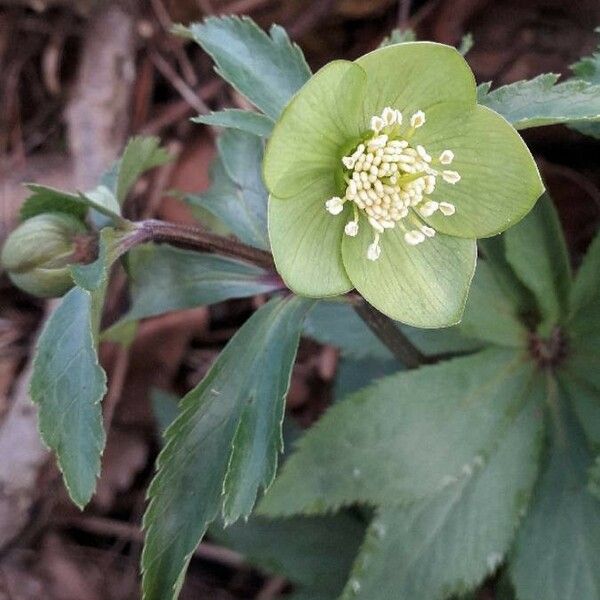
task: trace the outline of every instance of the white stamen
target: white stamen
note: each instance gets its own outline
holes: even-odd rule
[[[325,206],[326,210],[333,215],[337,215],[341,213],[343,209],[344,200],[338,197],[333,197],[325,202]]]
[[[396,123],[397,119],[397,111],[390,107],[386,107],[383,111],[381,116],[386,125],[390,126]]]
[[[351,201],[353,209],[353,218],[345,223],[344,234],[354,238],[359,232],[359,211],[362,211],[375,235],[373,242],[368,247],[367,254],[368,260],[377,260],[381,254],[380,237],[388,229],[400,227],[406,244],[415,246],[436,235],[436,230],[421,219],[429,217],[438,211],[446,217],[456,213],[455,206],[447,201],[439,203],[430,198],[439,183],[438,176],[451,185],[460,181],[460,175],[455,171],[438,171],[431,165],[450,164],[455,156],[451,150],[444,150],[434,162],[423,145],[410,146],[409,140],[415,129],[425,124],[425,113],[419,109],[410,118],[411,129],[402,138],[395,124],[402,124],[402,112],[386,106],[381,115],[371,118],[372,137],[359,144],[351,154],[341,158],[341,162],[347,170],[344,176],[346,183],[344,197],[333,197],[326,201],[325,206],[329,214],[338,215],[344,210],[344,202]]]
[[[352,155],[352,157],[353,157],[358,160],[359,157],[363,155],[365,149],[365,145],[364,144],[360,144]]]
[[[374,150],[385,147],[387,143],[388,139],[387,135],[384,134],[379,136],[375,137],[368,141],[368,149],[371,153]]]
[[[346,156],[342,158],[342,162],[346,168],[351,169],[355,168],[354,167],[356,162],[356,158],[353,156]]]
[[[373,116],[371,119],[370,123],[370,127],[375,133],[379,133],[384,126],[385,124],[382,118],[378,116]]]
[[[426,162],[431,162],[432,158],[426,151],[424,147],[421,145],[417,145],[416,148],[417,152],[422,159]]]
[[[383,233],[384,229],[380,222],[372,217],[373,216],[368,216],[368,220],[370,224],[377,232],[382,233]]]
[[[439,208],[440,212],[446,216],[450,216],[454,214],[455,214],[456,210],[455,206],[453,204],[446,202],[440,202],[439,204]]]
[[[422,205],[419,210],[422,216],[427,217],[431,216],[438,210],[439,206],[438,202],[429,200]]]
[[[414,246],[422,243],[425,239],[425,235],[420,231],[416,230],[412,230],[405,233],[404,238],[407,244]]]
[[[355,237],[357,235],[359,230],[359,226],[357,221],[349,221],[345,226],[345,234],[351,237]]]
[[[426,120],[424,111],[419,110],[418,111],[414,113],[411,117],[410,122],[411,127],[415,128],[415,129],[420,127],[424,124]]]
[[[376,261],[380,256],[381,252],[381,248],[379,245],[379,236],[377,233],[373,243],[368,246],[367,253],[367,258],[372,261]]]
[[[461,180],[461,177],[459,173],[455,171],[446,170],[442,172],[442,178],[447,182],[451,184],[455,184]]]
[[[444,165],[448,165],[451,164],[454,158],[454,153],[450,150],[445,150],[440,154],[439,158],[439,162]]]

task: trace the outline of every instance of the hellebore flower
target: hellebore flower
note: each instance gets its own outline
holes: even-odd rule
[[[0,265],[5,268],[12,282],[22,290],[39,297],[59,297],[73,287],[74,283],[70,273],[69,264],[73,262],[78,237],[85,236],[87,228],[80,220],[69,214],[56,212],[40,214],[26,220],[9,235],[0,254]]]
[[[322,297],[337,295],[355,288],[368,302],[392,318],[419,327],[439,327],[460,321],[476,262],[476,238],[496,235],[525,217],[545,188],[530,152],[514,128],[498,114],[476,103],[476,86],[472,72],[460,54],[452,47],[426,41],[389,46],[374,51],[353,62],[336,60],[322,68],[296,94],[282,114],[267,145],[263,169],[269,192],[269,236],[277,269],[290,289],[301,296]]]

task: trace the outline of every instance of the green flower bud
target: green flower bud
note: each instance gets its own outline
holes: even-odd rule
[[[74,285],[70,274],[68,264],[74,262],[74,253],[76,249],[76,238],[87,233],[85,225],[75,217],[66,213],[44,213],[26,220],[9,235],[2,250],[0,261],[14,284],[26,292],[39,297],[57,297],[62,295]]]

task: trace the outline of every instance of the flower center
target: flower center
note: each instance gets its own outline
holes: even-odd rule
[[[353,218],[345,225],[345,235],[357,236],[359,228],[359,215],[363,213],[374,232],[374,241],[368,246],[367,257],[371,260],[377,260],[381,253],[380,238],[386,229],[392,229],[397,226],[404,232],[404,239],[407,244],[415,246],[434,236],[437,231],[424,222],[423,217],[429,217],[438,211],[446,217],[455,214],[455,206],[448,202],[436,202],[428,196],[434,192],[439,176],[445,183],[456,184],[462,177],[455,171],[442,169],[453,162],[454,154],[451,150],[444,150],[437,159],[432,158],[422,145],[411,146],[410,140],[416,129],[424,125],[426,120],[424,112],[419,110],[412,115],[407,126],[402,126],[403,117],[400,111],[386,107],[380,116],[373,116],[370,123],[371,134],[355,148],[352,154],[342,158],[346,187],[344,197],[333,197],[325,203],[326,209],[333,215],[339,215],[348,201],[352,206]]]

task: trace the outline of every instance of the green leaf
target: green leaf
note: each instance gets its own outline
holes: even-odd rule
[[[150,137],[138,136],[130,139],[116,168],[116,179],[115,184],[112,190],[117,199],[119,204],[122,204],[131,188],[139,177],[146,171],[157,166],[167,163],[172,159],[166,149],[160,147],[160,139],[156,137]]]
[[[588,488],[591,494],[593,494],[600,501],[600,457],[596,457],[594,464],[590,469],[589,474],[589,481]]]
[[[216,303],[232,298],[241,298],[269,292],[279,288],[282,285],[260,268],[241,261],[212,254],[183,250],[166,245],[147,244],[136,248],[129,253],[129,277],[131,297],[131,307],[124,319],[128,320],[144,318],[168,312]]]
[[[538,330],[547,334],[551,327],[565,319],[568,311],[571,273],[567,250],[559,220],[550,198],[546,195],[540,201],[528,217],[504,234],[506,258],[523,284],[534,294],[543,320]]]
[[[284,399],[287,391],[303,318],[311,304],[300,298],[275,298],[258,310],[229,342],[200,384],[183,398],[178,417],[166,432],[166,444],[158,459],[158,472],[148,491],[150,501],[144,520],[146,542],[142,559],[144,598],[148,600],[169,600],[177,597],[191,555],[204,533],[208,524],[216,518],[220,509],[226,522],[233,522],[240,516],[247,516],[251,510],[259,488],[268,486],[273,478],[281,445],[281,425]]]
[[[489,265],[493,272],[495,280],[502,289],[502,293],[509,298],[518,308],[519,313],[523,316],[535,314],[537,310],[537,306],[533,295],[521,281],[517,276],[506,257],[506,247],[504,234],[494,237],[478,240],[479,253]],[[471,285],[478,285],[476,281]]]
[[[35,184],[26,184],[27,188],[31,193],[20,208],[20,219],[25,220],[42,213],[49,212],[66,212],[80,219],[84,219],[87,212],[87,206],[81,202],[79,196],[49,187]]]
[[[574,78],[596,85],[600,84],[600,46],[598,50],[589,57],[584,57],[579,61],[571,66]],[[571,126],[581,133],[600,139],[600,123],[592,122],[584,122]],[[600,29],[596,27],[596,32],[600,33]]]
[[[267,193],[261,178],[261,166],[263,154],[263,145],[259,137],[240,131],[230,130],[221,135],[218,142],[219,156],[213,164],[211,171],[212,187],[205,193],[187,197],[190,204],[204,208],[219,218],[241,241],[263,249],[268,249],[269,245],[267,227]]]
[[[67,488],[72,499],[80,508],[84,507],[92,496],[100,470],[100,460],[105,441],[100,402],[106,391],[106,376],[98,361],[92,328],[94,307],[91,293],[76,286],[65,295],[60,304],[48,321],[38,342],[30,391],[32,400],[39,405],[40,432],[44,441],[56,454]]]
[[[40,432],[44,441],[55,453],[71,498],[81,509],[85,506],[95,490],[105,438],[100,402],[106,391],[106,376],[98,361],[96,346],[99,324],[107,279],[108,262],[114,254],[111,246],[113,233],[109,230],[103,230],[99,259],[95,263],[79,268],[73,273],[76,282],[87,287],[75,287],[66,294],[47,322],[39,339],[34,360],[30,389],[31,398],[39,407]]]
[[[440,490],[476,462],[487,459],[502,431],[508,426],[529,396],[533,378],[533,369],[511,350],[489,349],[474,355],[386,377],[334,406],[299,442],[296,453],[286,462],[280,475],[258,508],[262,513],[276,516],[300,513],[318,513],[356,502],[378,504],[407,502],[422,499]]]
[[[490,92],[490,83],[480,85],[478,89],[478,101],[501,115],[518,129],[563,123],[600,121],[600,85],[592,85],[585,81],[573,79],[557,83],[559,75],[549,73],[538,76],[531,80],[521,81],[498,88]]]
[[[501,284],[496,278],[495,272],[488,262],[479,260],[474,279],[460,326],[461,333],[472,338],[504,346],[523,347],[528,344],[527,330],[520,320],[519,306],[511,296],[505,292]]]
[[[519,532],[510,569],[511,575],[519,600],[597,600],[600,593],[600,503],[588,491],[588,470],[592,464],[592,457],[586,447],[582,432],[576,425],[564,404],[559,407],[557,398],[551,395],[550,400],[561,420],[552,422],[551,441],[547,465],[537,488],[528,514]]]
[[[360,228],[357,237],[342,236],[342,253],[345,269],[354,287],[369,303],[389,317],[415,327],[433,328],[454,325],[461,320],[470,284],[475,270],[476,256],[476,241],[441,235],[437,235],[419,246],[409,246],[404,239],[404,232],[398,227],[386,231],[381,242],[381,257],[375,261],[367,260],[367,247],[373,242],[371,229],[365,226]],[[326,218],[333,218],[324,211]]]
[[[305,334],[321,343],[338,347],[344,357],[358,360],[366,358],[385,359],[391,358],[391,353],[373,333],[357,314],[349,303],[343,300],[318,301],[305,320]],[[482,344],[461,334],[460,326],[449,328],[432,330],[420,329],[398,324],[401,330],[420,351],[427,355],[445,354],[469,352],[480,348]]]
[[[379,360],[388,360],[392,355],[387,348],[371,331],[348,302],[342,300],[318,301],[305,319],[304,334],[323,344],[331,345],[339,348],[343,356],[358,360],[370,357]]]
[[[118,321],[102,331],[100,337],[101,342],[107,341],[119,344],[125,348],[129,348],[135,340],[139,326],[139,321],[135,320],[128,321],[125,318]]]
[[[210,55],[216,64],[218,74],[272,119],[277,119],[282,110],[294,94],[311,76],[310,70],[299,47],[295,44],[291,43],[284,29],[275,25],[270,28],[270,37],[248,17],[227,16],[206,18],[202,23],[192,24],[187,30],[182,29]]]
[[[469,32],[462,36],[460,44],[458,48],[459,53],[464,56],[470,51],[474,44],[473,35]]]
[[[237,129],[248,133],[262,137],[269,137],[272,131],[274,124],[271,119],[257,112],[237,109],[226,109],[221,111],[199,116],[192,119],[193,122],[206,124],[221,127]]]
[[[260,137],[240,131],[230,130],[224,132],[220,137],[217,144],[223,163],[224,169],[239,191],[238,196],[240,203],[238,210],[248,213],[248,220],[254,224],[256,231],[257,245],[268,250],[267,211],[267,198],[268,194],[262,180],[261,171],[264,148]]]
[[[86,200],[93,202],[93,207],[103,215],[110,218],[112,214],[119,215],[121,214],[121,208],[119,203],[112,191],[104,185],[100,185],[81,196]],[[98,227],[105,226],[102,222]]]
[[[380,508],[368,531],[366,539],[342,598],[346,600],[353,598],[375,600],[412,600],[419,598],[442,600],[454,593],[463,593],[477,585],[500,565],[508,549],[536,479],[543,421],[539,415],[539,405],[531,397],[521,412],[499,437],[498,443],[486,460],[467,468],[459,479],[425,500],[406,506],[387,506]],[[421,397],[421,401],[427,402],[427,397]]]
[[[382,41],[378,47],[381,48],[395,44],[398,44],[408,42],[412,42],[416,41],[416,36],[415,32],[411,29],[402,29],[394,28],[388,37],[387,35]]]
[[[71,274],[76,285],[90,292],[100,291],[100,296],[103,296],[105,284],[107,283],[110,267],[122,252],[119,242],[121,241],[123,234],[110,228],[104,228],[100,234],[100,240],[97,259],[93,262],[89,264],[77,264],[71,266]]]
[[[598,50],[591,55],[580,59],[580,60],[571,66],[574,77],[578,78],[593,84],[600,84],[600,46]],[[600,33],[600,28],[596,28],[595,32]]]
[[[389,358],[385,359],[369,358],[365,358],[360,360],[344,358],[341,358],[338,363],[334,389],[334,400],[338,402],[345,399],[349,395],[364,388],[375,380],[396,373],[404,368],[396,359]]]
[[[27,188],[33,193],[25,202],[21,209],[21,219],[27,219],[44,212],[67,212],[83,219],[90,207],[106,217],[115,225],[126,226],[127,220],[120,216],[120,211],[108,189],[102,186],[87,194],[73,194],[45,186],[34,184],[27,184]]]
[[[272,520],[254,517],[244,524],[240,522],[226,528],[211,527],[208,533],[220,543],[244,555],[248,562],[268,572],[283,576],[295,584],[315,595],[320,594],[332,600],[341,592],[364,533],[364,526],[348,513],[340,513],[334,516],[320,517],[302,517],[280,520]]]
[[[596,368],[600,365],[600,274],[600,234],[597,234],[589,248],[579,269],[572,288],[570,302],[570,315],[566,325],[567,333],[567,359],[565,367],[569,374],[582,384],[586,389],[585,396],[590,398],[591,406],[597,405],[597,397],[600,392],[600,369]],[[588,424],[596,423],[592,420]]]
[[[600,389],[594,385],[593,379],[588,376],[589,372],[596,370],[589,360],[584,363],[587,369],[575,370],[569,360],[558,373],[558,378],[565,394],[570,400],[574,416],[578,419],[579,425],[585,434],[591,449],[595,452],[600,452]]]
[[[576,276],[571,292],[570,307],[570,314],[568,327],[571,334],[574,338],[576,348],[583,344],[591,348],[593,347],[600,356],[600,233],[598,233],[589,248]]]

